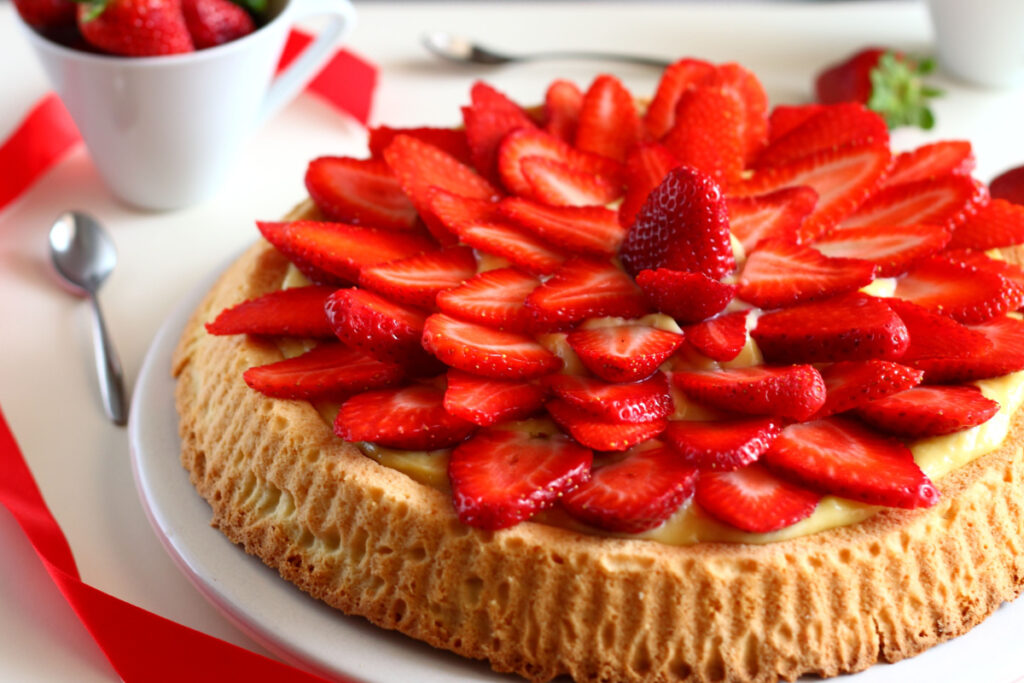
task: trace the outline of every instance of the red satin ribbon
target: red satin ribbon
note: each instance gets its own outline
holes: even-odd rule
[[[0,147],[0,211],[22,194],[80,142],[80,136],[70,116],[57,96],[50,92],[36,104],[23,121]],[[377,68],[350,51],[338,50],[307,88],[332,104],[335,108],[352,116],[365,126],[369,118],[377,76]],[[312,36],[294,29],[289,36],[279,64],[279,70],[289,63],[312,41]]]
[[[264,681],[278,683],[326,683],[323,679],[156,615],[92,587],[81,580],[71,551],[63,532],[49,510],[4,418],[0,411],[0,489],[0,503],[10,511],[29,539],[51,577],[122,679],[128,683],[172,683],[210,681]]]

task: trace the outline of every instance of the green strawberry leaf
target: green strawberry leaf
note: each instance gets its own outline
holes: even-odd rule
[[[267,10],[268,0],[231,0],[236,4],[247,10],[252,14],[258,17],[263,17]]]
[[[920,77],[931,72],[935,69],[935,61],[929,58],[915,60],[887,51],[880,57],[877,65],[871,71],[870,76],[872,91],[867,106],[884,117],[889,128],[904,126],[915,126],[930,130],[934,125],[934,116],[927,106],[927,99],[940,95],[942,91],[924,84]]]

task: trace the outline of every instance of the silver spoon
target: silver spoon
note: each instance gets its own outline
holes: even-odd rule
[[[123,376],[119,359],[107,332],[97,296],[97,292],[116,264],[117,256],[114,244],[99,222],[90,215],[75,210],[60,214],[48,234],[52,261],[58,274],[81,295],[89,298],[94,312],[93,335],[99,383],[106,413],[116,425],[125,425],[127,414]]]
[[[653,66],[661,68],[668,66],[671,62],[662,58],[616,53],[588,51],[545,51],[513,55],[496,51],[478,44],[467,38],[445,32],[438,31],[423,34],[422,41],[427,50],[446,60],[466,64],[500,65],[510,63],[543,60],[565,60],[574,59],[614,61]]]

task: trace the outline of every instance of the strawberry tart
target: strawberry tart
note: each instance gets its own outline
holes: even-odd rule
[[[1024,272],[1016,265],[1024,235],[1024,207],[995,198],[974,178],[970,143],[949,140],[894,154],[883,119],[857,103],[769,107],[758,79],[740,66],[684,59],[668,68],[649,104],[640,105],[615,77],[602,75],[585,89],[555,80],[541,108],[525,109],[483,82],[474,85],[459,128],[372,129],[367,158],[322,157],[311,162],[305,179],[311,197],[282,221],[257,223],[263,238],[223,275],[188,323],[174,357],[183,462],[221,531],[312,596],[379,625],[539,682],[565,674],[578,681],[777,681],[808,673],[830,676],[908,657],[967,631],[1024,589],[1024,462],[1020,408],[1024,395]]]

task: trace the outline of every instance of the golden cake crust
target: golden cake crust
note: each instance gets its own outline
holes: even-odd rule
[[[811,673],[835,675],[905,658],[967,631],[1024,589],[1024,425],[1018,413],[1004,446],[941,479],[942,500],[934,507],[916,511],[885,509],[862,523],[768,545],[706,543],[676,548],[645,540],[599,537],[530,522],[494,533],[459,524],[447,495],[379,464],[337,438],[310,403],[268,399],[243,384],[243,370],[282,358],[276,344],[245,336],[213,337],[202,326],[224,307],[278,288],[289,264],[262,240],[247,251],[218,281],[188,322],[173,359],[183,461],[198,492],[212,505],[213,525],[301,589],[341,610],[467,657],[487,659],[495,669],[542,681],[565,673],[580,681],[774,681]]]

